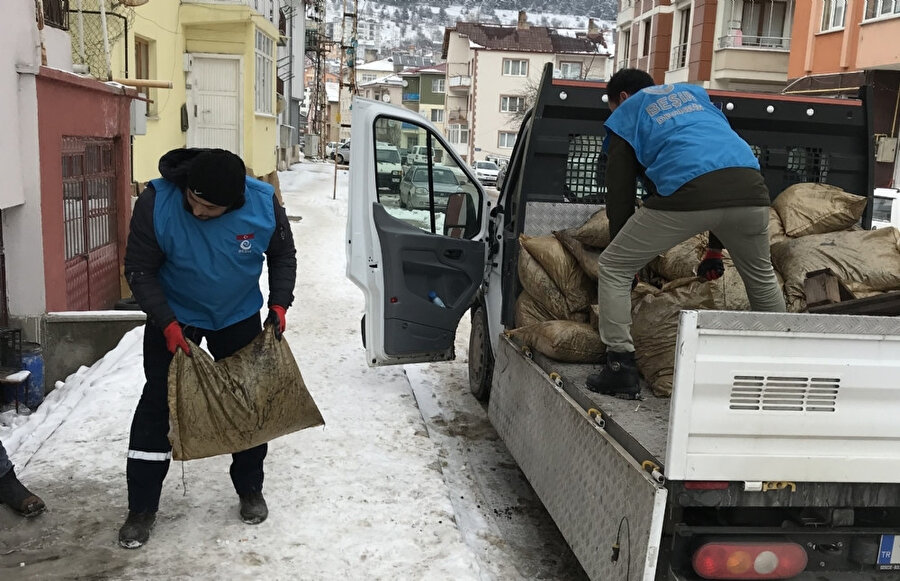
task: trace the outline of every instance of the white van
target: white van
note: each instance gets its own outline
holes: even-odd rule
[[[900,229],[900,190],[887,188],[876,188],[874,192],[872,222],[872,229],[892,226]]]

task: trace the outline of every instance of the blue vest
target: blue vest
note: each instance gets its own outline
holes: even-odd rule
[[[157,242],[167,257],[158,274],[168,302],[180,323],[210,330],[219,330],[259,312],[264,302],[259,286],[265,252],[275,229],[273,200],[274,188],[269,184],[246,177],[245,203],[241,208],[205,221],[195,218],[185,207],[184,195],[179,187],[165,179],[152,180],[156,193],[154,212],[154,226]]]
[[[758,161],[747,143],[732,130],[725,116],[710,100],[705,90],[692,84],[671,84],[648,87],[626,98],[607,119],[605,127],[629,143],[633,148],[639,162],[646,170],[646,174],[655,184],[660,195],[670,196],[687,182],[699,176],[721,169],[739,167],[759,169]]]

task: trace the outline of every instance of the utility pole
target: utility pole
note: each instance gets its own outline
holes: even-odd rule
[[[355,71],[358,42],[358,9],[357,0],[343,0],[342,27],[340,45],[340,58],[339,93],[338,97],[339,109],[337,118],[340,128],[351,127],[352,109],[352,97],[357,94],[356,77]],[[351,114],[351,118],[345,119],[342,113],[343,96],[345,85],[348,90],[351,103],[348,110]],[[335,169],[333,198],[336,198],[337,173],[337,165],[335,161]],[[347,78],[345,81],[345,69]]]

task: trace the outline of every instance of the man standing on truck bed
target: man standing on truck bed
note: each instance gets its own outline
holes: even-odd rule
[[[743,281],[753,310],[778,312],[785,311],[785,302],[770,261],[768,227],[770,198],[758,162],[748,144],[733,131],[723,113],[714,106],[703,88],[687,84],[654,85],[651,75],[637,69],[621,69],[608,81],[606,92],[611,115],[607,120],[606,161],[607,211],[612,242],[600,255],[598,284],[599,332],[607,350],[607,361],[599,373],[587,377],[588,390],[635,399],[641,391],[631,333],[630,287],[635,275],[650,259],[699,233],[710,231],[710,244],[697,275],[710,281],[723,275],[722,242],[728,250]],[[635,211],[636,181],[639,177],[648,195],[642,206]]]

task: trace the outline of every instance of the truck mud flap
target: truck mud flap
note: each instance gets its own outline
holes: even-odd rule
[[[590,578],[596,581],[636,580],[651,581],[655,578],[667,491],[596,423],[591,416],[508,338],[502,336],[495,357],[494,379],[489,406],[490,419]],[[614,544],[619,546],[618,560],[611,561]]]

